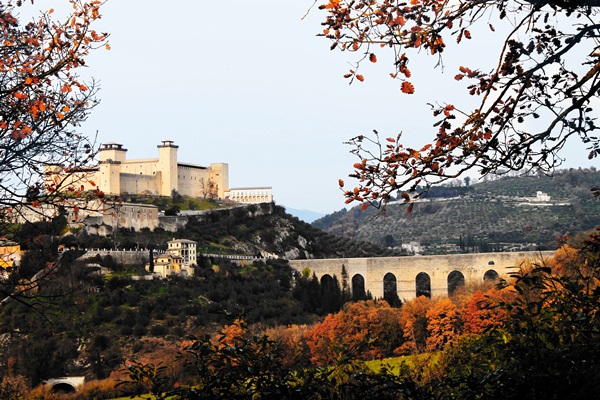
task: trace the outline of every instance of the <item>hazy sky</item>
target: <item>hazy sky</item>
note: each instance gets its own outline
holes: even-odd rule
[[[329,50],[329,41],[316,36],[322,29],[323,12],[314,7],[306,18],[302,19],[312,4],[312,0],[237,0],[219,1],[109,0],[103,8],[103,17],[95,29],[110,33],[111,51],[99,50],[87,58],[88,73],[101,83],[100,104],[83,127],[85,133],[98,135],[98,142],[120,141],[128,150],[128,158],[157,157],[156,145],[167,138],[178,144],[180,161],[204,165],[217,162],[229,163],[230,187],[272,186],[275,203],[293,208],[328,213],[344,208],[344,199],[336,183],[340,177],[351,183],[347,177],[355,160],[343,142],[354,136],[377,130],[384,136],[394,136],[402,130],[409,144],[419,146],[431,140],[431,118],[427,104],[457,92],[451,78],[456,72],[448,62],[445,71],[431,69],[436,60],[430,59],[419,65],[412,64],[413,73],[422,67],[424,72],[415,79],[417,92],[410,96],[400,94],[399,83],[387,77],[391,60],[380,55],[378,65],[364,65],[365,82],[351,85],[342,76],[350,67],[351,55]],[[38,0],[35,4],[39,7],[54,6],[59,0]],[[578,157],[567,166],[578,166]],[[481,47],[477,56],[487,57]],[[441,83],[432,81],[433,77],[442,78]]]

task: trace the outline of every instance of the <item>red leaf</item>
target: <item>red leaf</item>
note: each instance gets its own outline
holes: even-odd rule
[[[401,90],[404,93],[409,94],[413,94],[414,92],[414,86],[409,82],[406,81],[402,83]]]
[[[373,53],[371,53],[369,57],[369,60],[374,63],[378,62],[377,61],[377,58],[375,54]]]

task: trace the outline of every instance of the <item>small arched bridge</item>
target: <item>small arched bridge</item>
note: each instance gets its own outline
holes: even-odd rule
[[[296,271],[314,273],[321,283],[334,277],[341,281],[343,266],[346,271],[349,286],[354,294],[369,291],[374,298],[382,298],[391,293],[396,293],[400,299],[410,299],[423,295],[430,297],[450,295],[458,286],[470,283],[480,283],[488,280],[507,279],[524,260],[540,262],[552,256],[554,251],[534,252],[486,253],[447,255],[364,258],[317,259],[311,260],[290,260],[290,264]]]
[[[44,385],[50,386],[53,393],[67,394],[71,393],[75,393],[83,385],[85,381],[85,377],[81,376],[82,377],[64,377],[49,379],[43,382]]]

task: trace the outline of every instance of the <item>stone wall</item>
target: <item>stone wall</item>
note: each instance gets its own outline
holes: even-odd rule
[[[109,255],[118,262],[125,265],[145,264],[149,262],[149,251],[123,250],[97,249],[88,249],[85,254],[79,258],[86,259],[93,258],[99,255],[102,257]]]

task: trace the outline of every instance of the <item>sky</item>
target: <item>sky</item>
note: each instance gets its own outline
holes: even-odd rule
[[[394,136],[401,131],[408,145],[420,147],[430,140],[432,118],[427,104],[450,97],[458,88],[453,80],[457,65],[447,62],[445,69],[434,69],[435,59],[428,57],[418,64],[411,64],[417,93],[408,96],[399,92],[400,83],[389,78],[392,60],[380,53],[378,63],[361,67],[366,82],[349,85],[343,75],[352,67],[353,55],[329,50],[331,42],[316,35],[322,31],[320,24],[326,14],[312,6],[313,0],[230,0],[226,1],[182,0],[171,2],[155,0],[108,0],[102,8],[102,20],[94,27],[97,31],[110,33],[111,50],[97,49],[86,60],[84,75],[94,77],[100,84],[100,104],[81,128],[82,132],[97,137],[97,142],[120,142],[128,149],[128,159],[157,157],[157,146],[161,140],[173,140],[179,147],[179,161],[208,166],[212,163],[228,162],[230,188],[271,186],[276,204],[300,210],[304,209],[329,214],[346,206],[337,181],[341,178],[353,184],[347,177],[357,159],[349,153],[351,147],[343,143],[352,137],[378,130],[383,137]],[[475,47],[479,57],[493,57],[492,45]],[[37,0],[35,5],[40,8],[56,7],[60,0]],[[585,166],[579,157],[568,157],[567,166]],[[580,154],[576,145],[565,153]]]

